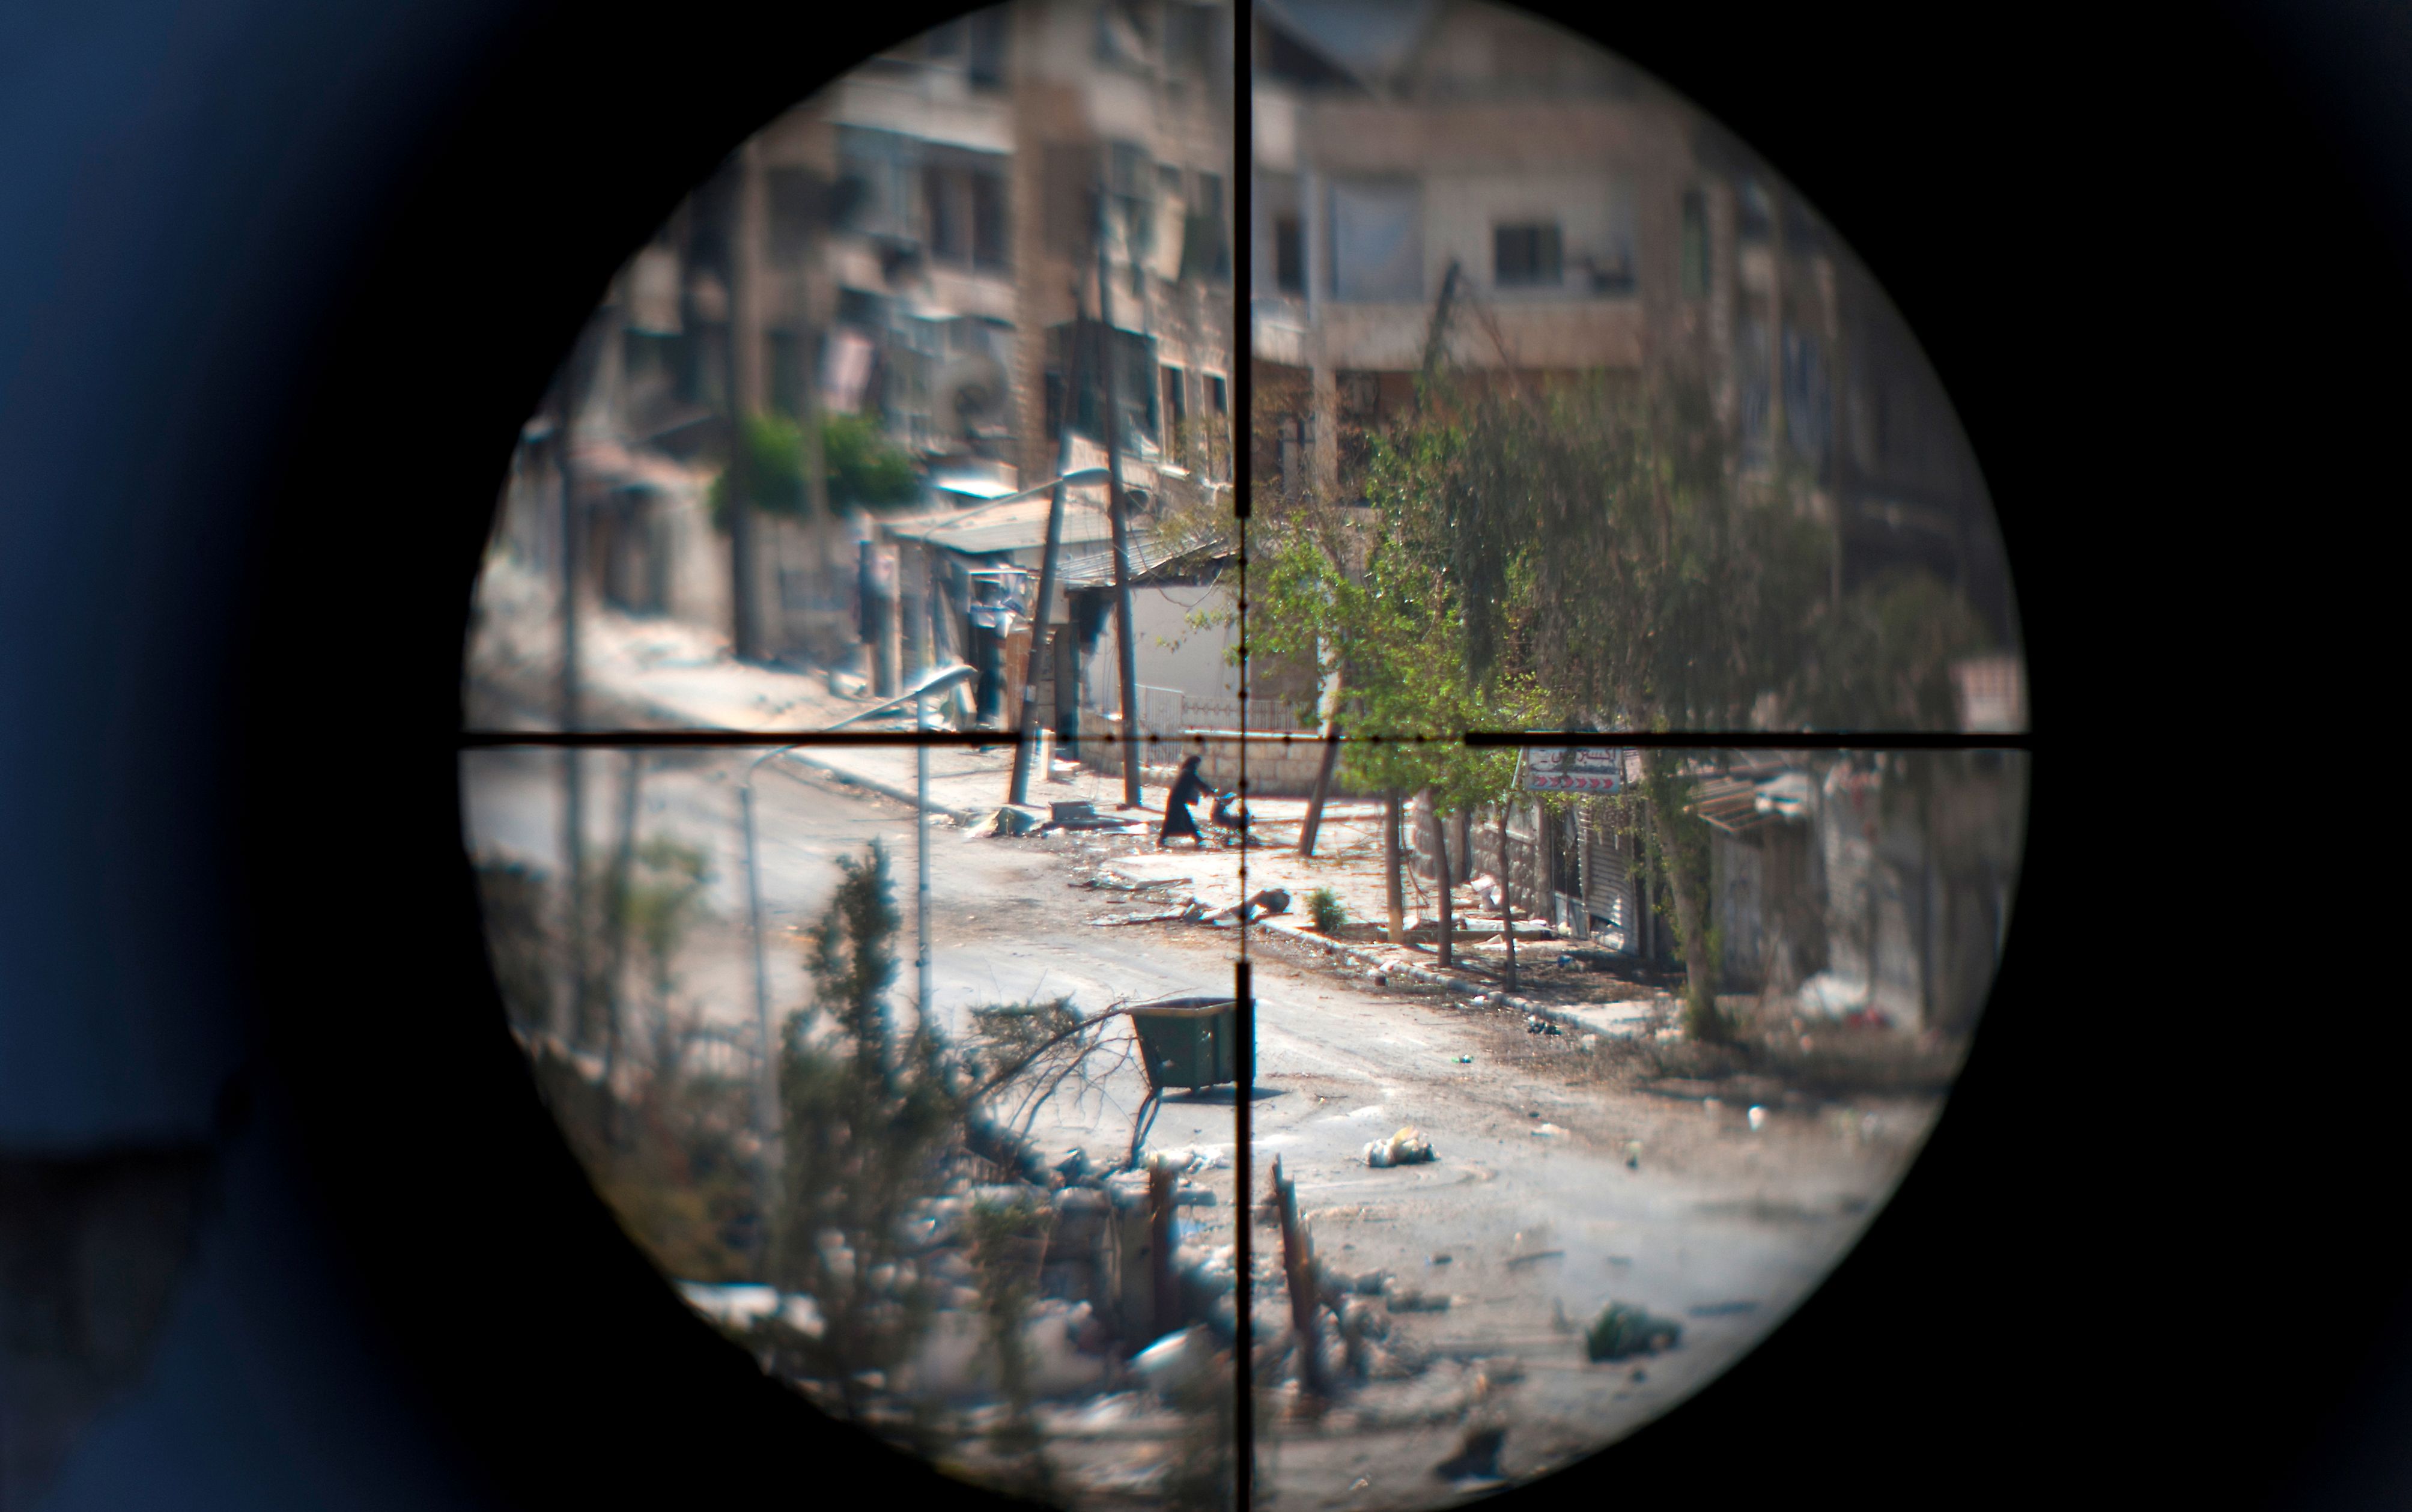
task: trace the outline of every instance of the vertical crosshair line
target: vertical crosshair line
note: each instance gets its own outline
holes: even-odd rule
[[[1252,105],[1252,0],[1232,0],[1234,44],[1232,51],[1233,159],[1228,181],[1232,186],[1231,329],[1228,342],[1229,392],[1228,462],[1237,538],[1238,776],[1239,803],[1243,817],[1248,808],[1247,536],[1252,509],[1253,358],[1254,170]],[[1251,1224],[1252,1115],[1256,1012],[1249,948],[1247,856],[1248,826],[1239,829],[1240,952],[1235,966],[1235,1512],[1251,1512],[1255,1502],[1255,1420]]]

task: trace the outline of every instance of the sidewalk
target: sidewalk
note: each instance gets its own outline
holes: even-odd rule
[[[833,690],[830,676],[739,664],[721,638],[702,627],[596,609],[580,619],[582,706],[586,727],[816,729],[861,713],[879,700]],[[1310,928],[1309,896],[1329,888],[1353,922],[1387,920],[1379,803],[1355,800],[1327,803],[1314,857],[1300,857],[1295,846],[1307,804],[1302,799],[1258,799],[1248,803],[1258,844],[1245,850],[1247,896],[1274,888],[1290,894],[1289,909],[1251,925],[1329,956],[1334,964],[1382,980],[1397,977],[1490,1002],[1489,990],[1464,973],[1441,968],[1428,947],[1331,939]],[[503,559],[487,567],[469,658],[470,675],[527,709],[545,709],[558,695],[559,653],[551,587]],[[1174,768],[1150,766],[1132,829],[1094,833],[1130,847],[1097,858],[1098,878],[1121,888],[1150,890],[1162,905],[1222,911],[1242,902],[1242,851],[1223,845],[1154,847]],[[1009,735],[993,748],[935,747],[929,750],[931,812],[957,826],[970,828],[1007,805],[1014,752]],[[795,749],[773,758],[911,806],[917,802],[916,752],[910,745]],[[1670,1019],[1669,998],[1552,1005],[1499,992],[1498,1003],[1578,1032],[1614,1037],[1658,1032]],[[1043,822],[1050,803],[1088,800],[1100,815],[1116,815],[1123,792],[1121,777],[1060,761],[1053,780],[1034,770],[1025,813]],[[1461,902],[1456,913],[1477,936],[1456,947],[1468,962],[1491,963],[1505,956],[1499,919]],[[1539,924],[1520,919],[1517,944],[1528,963],[1555,962],[1566,945]],[[1405,902],[1410,924],[1437,915],[1432,884],[1408,873]],[[910,712],[846,727],[909,734]],[[1203,803],[1196,816],[1211,833]]]
[[[702,627],[669,620],[635,618],[593,607],[579,618],[581,706],[589,728],[610,723],[639,727],[817,729],[861,713],[881,700],[835,692],[828,676],[742,664],[729,655],[725,639]],[[538,709],[558,697],[559,654],[554,590],[506,557],[491,560],[480,583],[479,616],[469,656],[470,674]],[[929,751],[931,809],[960,826],[973,824],[1006,803],[1014,761],[1013,736],[1000,733],[994,748],[937,747]],[[902,743],[895,747],[819,747],[788,752],[776,758],[908,804],[918,801],[915,750]],[[1087,800],[1107,815],[1114,813],[1124,791],[1120,778],[1062,764],[1066,773],[1053,781],[1033,769],[1029,810],[1044,819],[1051,802]],[[850,726],[849,730],[910,732],[910,710]],[[1141,801],[1160,818],[1169,786],[1142,784]]]

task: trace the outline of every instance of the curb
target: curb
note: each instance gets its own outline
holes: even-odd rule
[[[919,798],[915,791],[867,777],[792,749],[782,754],[788,759],[853,786],[862,788],[908,806],[919,807]],[[694,722],[692,716],[645,697],[641,705],[650,715],[670,723]],[[961,810],[934,801],[928,806],[932,814],[943,815],[958,824],[969,824],[977,818],[978,811]]]
[[[1472,983],[1412,962],[1400,966],[1384,966],[1381,954],[1364,947],[1331,940],[1303,928],[1265,919],[1257,921],[1254,927],[1272,930],[1295,941],[1320,948],[1326,953],[1363,966],[1381,967],[1390,976],[1405,975],[1409,979],[1454,992],[1473,994]],[[1566,1010],[1516,994],[1502,992],[1490,996],[1490,1001],[1556,1024],[1564,1031],[1578,1033],[1599,1033]]]
[[[859,787],[909,806],[918,807],[920,801],[916,792],[864,776],[795,751],[787,751],[785,757],[849,785]],[[941,804],[934,800],[928,807],[932,814],[944,815],[960,825],[973,823],[984,810],[963,810]],[[999,802],[998,807],[1008,806]]]

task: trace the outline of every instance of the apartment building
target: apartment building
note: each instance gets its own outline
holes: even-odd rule
[[[1896,312],[1835,234],[1752,154],[1687,103],[1599,48],[1527,14],[1474,0],[1408,0],[1378,7],[1339,0],[1263,0],[1256,8],[1252,347],[1266,413],[1255,437],[1255,462],[1266,486],[1346,492],[1366,432],[1408,399],[1447,287],[1446,359],[1463,370],[1522,374],[1639,374],[1681,364],[1710,376],[1744,472],[1764,476],[1781,464],[1808,482],[1808,504],[1838,532],[1841,588],[1891,565],[1922,565],[1960,586],[2007,641],[2012,630],[2006,574],[1983,482],[1937,379]]]

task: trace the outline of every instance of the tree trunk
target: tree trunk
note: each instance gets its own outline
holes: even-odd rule
[[[1385,843],[1385,865],[1390,942],[1395,947],[1405,944],[1404,890],[1401,830],[1403,800],[1400,791],[1393,789],[1386,793]]]
[[[1438,962],[1445,967],[1453,964],[1453,892],[1447,820],[1435,812],[1434,837],[1437,858],[1436,873],[1438,894],[1439,933]]]
[[[604,1054],[604,1132],[607,1144],[616,1147],[620,1140],[616,1077],[620,1059],[624,1011],[622,997],[629,918],[630,883],[636,847],[643,754],[628,752],[617,847],[606,896],[608,953],[601,996],[606,1018]]]
[[[1728,1032],[1715,1003],[1716,970],[1709,938],[1706,859],[1692,856],[1681,811],[1681,787],[1673,756],[1657,750],[1644,753],[1648,800],[1665,859],[1680,946],[1685,964],[1686,1027],[1697,1040],[1722,1041]]]
[[[1509,846],[1509,816],[1511,805],[1504,802],[1500,811],[1498,832],[1503,927],[1507,947],[1506,987],[1511,993],[1518,990],[1517,963],[1511,884],[1512,867]]]
[[[1341,731],[1336,722],[1327,726],[1324,739],[1326,743],[1301,830],[1298,852],[1302,858],[1312,858],[1338,756]]]

